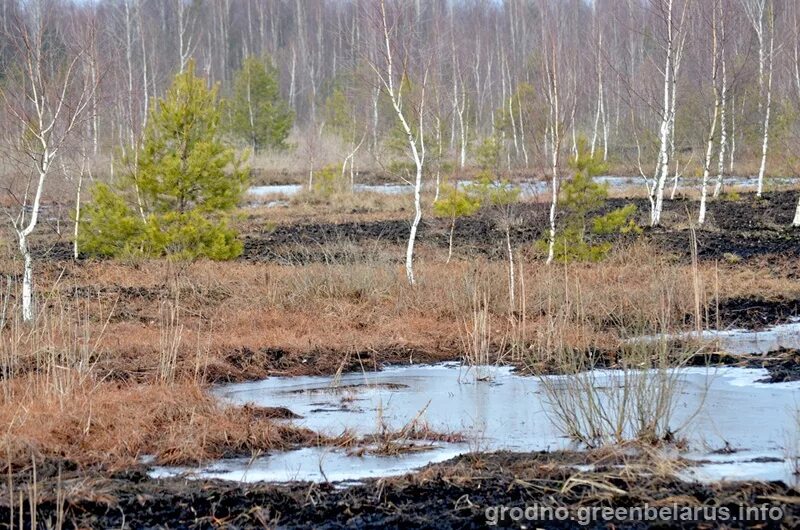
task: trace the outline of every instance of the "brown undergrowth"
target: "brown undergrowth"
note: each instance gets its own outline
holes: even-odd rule
[[[30,464],[31,459],[65,459],[82,466],[99,464],[110,469],[130,467],[145,455],[153,456],[159,464],[192,464],[226,456],[242,456],[320,442],[312,432],[273,422],[268,412],[254,407],[237,407],[221,404],[194,383],[148,384],[121,384],[102,382],[86,382],[63,394],[42,386],[35,376],[17,378],[13,383],[14,399],[0,404],[0,424],[4,426],[0,439],[5,464],[15,470]]]
[[[47,325],[49,349],[17,341],[4,350],[14,355],[15,374],[38,370],[42,350],[76,350],[102,377],[147,383],[163,377],[163,362],[174,365],[174,377],[209,381],[246,380],[272,375],[333,374],[349,355],[347,369],[374,369],[384,363],[430,362],[461,357],[465,326],[474,322],[476,295],[481,299],[481,329],[490,340],[488,357],[495,359],[515,347],[527,357],[544,358],[561,349],[616,351],[621,341],[639,334],[717,325],[719,304],[729,298],[800,298],[800,281],[789,266],[755,270],[745,264],[701,263],[697,266],[675,262],[643,244],[634,244],[601,263],[545,266],[518,253],[514,307],[509,302],[508,266],[502,262],[477,259],[446,264],[430,249],[422,249],[417,267],[420,285],[409,289],[400,265],[381,261],[358,263],[314,263],[302,266],[284,266],[273,264],[199,262],[179,267],[163,261],[124,264],[109,262],[70,264],[43,273],[39,283],[42,303],[57,324]]]
[[[30,454],[122,466],[150,453],[163,463],[182,463],[321,442],[311,433],[279,425],[269,413],[252,408],[236,409],[217,403],[203,389],[208,383],[261,378],[272,375],[331,374],[344,370],[374,370],[386,363],[413,363],[460,359],[464,353],[464,329],[470,330],[473,343],[481,346],[484,362],[546,363],[568,352],[617,352],[624,340],[639,334],[715,325],[718,301],[731,297],[798,296],[800,283],[788,266],[753,271],[747,264],[681,263],[637,242],[602,263],[545,266],[523,252],[515,253],[516,282],[509,283],[507,263],[482,259],[445,263],[437,249],[421,247],[417,264],[418,286],[409,288],[400,265],[380,258],[365,262],[335,261],[297,266],[244,262],[175,264],[164,261],[88,262],[42,266],[37,275],[38,315],[34,325],[18,323],[12,288],[0,339],[0,425],[7,426],[0,435],[12,463],[30,460]],[[513,305],[509,295],[512,284],[516,292]]]

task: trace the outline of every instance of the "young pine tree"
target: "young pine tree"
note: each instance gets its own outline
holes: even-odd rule
[[[595,213],[605,205],[608,193],[607,186],[594,182],[593,177],[607,171],[603,162],[591,155],[583,138],[578,143],[578,157],[570,164],[575,173],[572,179],[562,185],[560,203],[565,213],[563,224],[557,232],[554,251],[556,259],[561,262],[578,261],[601,261],[611,249],[611,243],[597,239],[598,237],[612,234],[638,232],[639,228],[632,219],[636,209],[635,205],[628,205],[602,215]],[[540,240],[538,245],[543,251],[548,245],[548,240]]]
[[[256,57],[248,57],[244,61],[234,80],[234,95],[231,104],[231,132],[249,143],[255,152],[268,148],[281,149],[286,147],[286,141],[294,121],[294,114],[285,100],[280,96],[278,71],[271,63],[267,64]]]
[[[92,200],[85,208],[81,218],[82,225],[80,246],[86,253],[111,257],[126,254],[141,254],[149,256],[167,255],[190,259],[203,256],[213,259],[231,259],[241,252],[242,247],[228,221],[229,214],[236,206],[245,190],[246,170],[241,168],[233,150],[220,140],[219,128],[220,114],[216,88],[208,89],[205,80],[196,76],[193,63],[184,72],[178,75],[164,97],[154,105],[137,157],[138,164],[115,188],[101,184],[92,189]]]
[[[453,247],[453,240],[454,230],[457,218],[469,216],[477,212],[481,205],[478,199],[464,191],[459,190],[456,186],[444,186],[439,199],[432,204],[435,216],[449,218],[451,221],[449,236],[449,248],[448,252],[447,263],[451,260]]]

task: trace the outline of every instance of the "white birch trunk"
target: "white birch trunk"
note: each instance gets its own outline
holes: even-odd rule
[[[451,225],[449,235],[448,255],[446,260],[446,264],[449,264],[452,256],[453,246],[454,229],[455,227],[456,218],[454,215],[451,220]]]
[[[664,104],[662,120],[660,131],[660,145],[658,159],[658,163],[659,167],[653,193],[654,197],[654,206],[651,212],[651,225],[655,226],[660,223],[663,200],[664,189],[668,174],[669,166],[669,155],[668,151],[669,133],[669,80],[668,76],[670,59],[668,58],[665,72],[664,93]]]
[[[361,139],[358,143],[354,145],[352,149],[346,157],[343,164],[342,169],[342,173],[341,177],[344,179],[348,162],[350,165],[350,181],[351,191],[354,191],[354,171],[353,166],[354,162],[354,158],[356,154],[364,142],[368,133],[365,131]]]
[[[659,168],[657,172],[657,178],[654,188],[654,206],[651,212],[651,225],[656,226],[660,223],[664,197],[664,189],[668,175],[669,167],[669,150],[671,110],[670,99],[670,75],[673,71],[673,45],[672,0],[667,0],[667,40],[664,73],[663,104],[660,131],[660,143],[658,160]]]
[[[413,268],[414,250],[417,231],[422,216],[421,201],[422,169],[422,159],[415,153],[416,176],[414,190],[414,199],[415,215],[411,227],[406,253],[406,264],[405,264],[407,279],[411,285],[415,285],[416,281]]]
[[[463,169],[466,163],[467,141],[467,130],[465,126],[464,114],[466,105],[466,95],[464,90],[463,81],[462,84],[462,91],[460,103],[457,109],[458,118],[460,135],[460,157],[459,155],[460,167]]]
[[[24,322],[32,322],[34,317],[33,298],[33,264],[31,252],[29,246],[29,237],[37,226],[44,186],[45,182],[53,156],[46,144],[46,140],[41,140],[44,148],[42,155],[41,164],[37,166],[38,178],[34,199],[31,209],[31,215],[28,221],[24,226],[20,225],[15,227],[17,233],[19,250],[23,258],[22,310],[22,317]],[[41,112],[39,116],[41,125]],[[24,217],[24,208],[22,214]]]
[[[515,289],[515,269],[513,257],[513,253],[510,238],[510,223],[506,222],[505,230],[507,251],[509,264],[509,296],[510,312],[512,313],[516,310]]]
[[[377,156],[378,152],[378,134],[379,114],[379,110],[378,106],[380,93],[380,87],[376,87],[372,94],[372,150],[373,156]]]
[[[291,108],[296,111],[295,98],[296,88],[296,52],[294,46],[292,48],[292,56],[290,74],[289,101]]]
[[[718,47],[716,23],[717,9],[716,1],[713,8],[712,21],[712,73],[711,78],[714,96],[714,107],[713,116],[707,139],[707,144],[705,156],[701,189],[701,195],[698,219],[698,223],[701,227],[704,224],[706,216],[707,191],[714,140],[717,122],[720,110],[720,98],[717,86],[717,65],[718,55],[717,51]]]
[[[549,227],[548,256],[546,262],[549,266],[553,261],[556,235],[556,213],[558,197],[558,167],[560,148],[561,134],[559,121],[560,117],[558,86],[556,69],[557,65],[555,53],[555,46],[553,46],[552,55],[552,65],[546,61],[546,67],[548,78],[548,97],[550,108],[551,166],[551,201],[549,213]]]
[[[554,152],[552,156],[553,161],[552,165],[551,190],[552,195],[549,213],[549,231],[548,254],[546,264],[552,263],[554,256],[554,251],[556,232],[556,228],[555,224],[558,193],[558,186],[557,149],[554,149]]]
[[[20,236],[19,241],[19,248],[23,258],[23,272],[22,295],[22,318],[24,322],[32,322],[34,318],[33,301],[33,268],[32,257],[28,245],[26,236]]]
[[[436,126],[435,131],[436,135],[437,149],[436,170],[435,181],[435,188],[434,203],[439,200],[440,192],[440,178],[443,149],[443,145],[440,116],[437,114],[435,118]]]
[[[92,96],[92,101],[91,105],[92,111],[91,121],[92,137],[92,143],[93,155],[95,159],[97,158],[99,145],[98,130],[98,110],[97,95],[95,92]],[[96,56],[93,54],[90,65],[92,87],[97,85],[97,71]]]
[[[597,75],[597,98],[596,109],[590,152],[593,158],[595,154],[602,109],[603,90],[602,81],[602,77],[601,56],[600,52],[602,45],[602,34],[598,28],[597,52],[596,63]]]
[[[523,119],[521,100],[518,90],[517,94],[519,113],[520,135],[520,140],[526,169],[529,168],[529,158],[525,138],[525,131]]]
[[[732,175],[734,174],[734,163],[736,148],[736,106],[735,95],[733,95],[731,101],[731,128],[730,145],[729,168],[728,172]]]
[[[718,158],[717,178],[713,194],[715,198],[719,196],[722,188],[724,177],[724,161],[727,144],[726,102],[727,94],[727,83],[726,66],[724,44],[724,27],[721,26],[723,45],[721,52],[722,84],[720,112],[720,138]]]
[[[796,227],[800,227],[800,200],[798,200],[798,205],[797,205],[795,214],[793,219],[792,226]]]
[[[137,11],[139,35],[141,48],[142,60],[143,103],[142,116],[142,121],[141,130],[145,130],[148,118],[149,106],[149,97],[148,86],[149,82],[148,67],[147,48],[145,40],[144,25],[142,17],[142,11],[141,0],[137,4]],[[93,76],[93,85],[97,84]]]
[[[79,245],[78,241],[81,211],[81,196],[85,165],[86,161],[85,154],[82,166],[78,176],[78,180],[76,188],[75,211],[74,229],[73,238],[73,258],[77,261],[79,257]]]
[[[604,93],[604,89],[605,88],[601,87],[601,97],[600,101],[601,105],[601,116],[603,136],[603,160],[605,163],[608,159],[608,149],[609,127],[607,116],[605,100]]]
[[[675,139],[675,116],[676,94],[676,84],[677,66],[675,66],[671,77],[671,82],[672,86],[671,90],[670,115],[668,127],[669,133],[669,144],[670,148],[669,160],[674,162],[675,166],[673,178],[673,184],[670,199],[673,200],[677,190],[679,178],[679,165],[675,155],[676,148]],[[675,65],[675,61],[673,61],[673,65]]]
[[[757,189],[757,196],[761,198],[763,191],[763,183],[765,174],[768,148],[770,115],[771,111],[772,83],[773,73],[774,37],[774,21],[771,17],[770,24],[770,45],[768,61],[768,69],[766,91],[766,104],[764,114],[763,134],[761,160],[759,169]],[[775,17],[771,12],[770,16]]]
[[[395,90],[392,51],[386,14],[385,1],[381,0],[380,7],[382,27],[385,48],[386,66],[385,74],[380,72],[374,64],[372,66],[378,74],[389,96],[393,108],[406,136],[412,157],[415,164],[414,203],[415,214],[411,226],[406,252],[405,266],[407,279],[412,286],[416,284],[413,265],[416,236],[422,215],[421,200],[421,193],[425,148],[423,127],[424,101],[424,92],[427,79],[427,71],[423,80],[420,106],[419,111],[419,130],[416,138],[411,128],[401,105],[401,95],[402,85]]]

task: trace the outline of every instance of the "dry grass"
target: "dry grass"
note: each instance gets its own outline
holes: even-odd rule
[[[697,274],[701,292],[695,293],[692,264],[675,263],[640,243],[602,263],[546,267],[524,263],[518,298],[525,299],[524,338],[518,317],[510,320],[506,264],[482,260],[444,264],[435,253],[422,248],[418,265],[419,287],[408,288],[400,263],[391,262],[393,254],[382,247],[346,258],[332,258],[328,263],[289,266],[269,264],[197,262],[177,271],[168,263],[157,261],[128,265],[106,262],[67,267],[66,272],[54,271],[40,280],[40,290],[65,315],[87,315],[79,327],[83,336],[92,336],[93,363],[118,377],[132,374],[139,380],[157,380],[164,350],[160,344],[174,344],[174,361],[179,377],[192,376],[206,364],[227,364],[227,356],[236,350],[275,348],[291,353],[331,352],[334,357],[321,365],[303,366],[297,358],[297,373],[314,368],[332,373],[339,367],[344,352],[406,348],[442,354],[442,358],[456,358],[462,347],[464,323],[475,322],[475,292],[481,293],[479,332],[474,338],[491,337],[477,343],[484,357],[496,357],[513,333],[516,346],[542,358],[568,347],[583,350],[588,348],[615,349],[623,339],[639,334],[687,329],[687,315],[694,315],[699,302],[701,317],[714,326],[716,301],[726,297],[800,295],[800,280],[792,276],[790,268],[753,269],[746,265],[699,264]],[[180,296],[177,316],[163,310],[176,291]],[[170,322],[174,333],[180,328],[180,341],[165,336],[165,324]],[[64,340],[54,333],[53,344]],[[21,363],[23,368],[36,364],[30,361]]]
[[[96,382],[86,383],[62,396],[42,388],[35,375],[14,379],[15,400],[0,404],[0,422],[4,427],[0,440],[7,462],[14,467],[30,462],[32,453],[37,457],[64,458],[82,464],[102,464],[112,468],[132,465],[143,455],[153,455],[161,464],[190,464],[224,456],[243,455],[284,448],[294,444],[314,442],[314,437],[310,432],[282,426],[264,417],[257,409],[221,405],[197,385],[190,383],[131,385]]]
[[[63,270],[41,302],[35,323],[26,324],[13,317],[0,329],[0,426],[0,450],[4,455],[9,472],[41,459],[65,459],[80,465],[99,464],[112,468],[134,465],[141,456],[152,455],[159,462],[167,464],[193,463],[228,455],[243,455],[314,442],[314,435],[307,431],[274,423],[266,412],[252,407],[239,408],[221,404],[202,389],[201,361],[195,352],[193,372],[184,369],[178,374],[178,356],[186,354],[181,348],[182,314],[177,287],[169,287],[170,298],[157,293],[151,301],[160,316],[152,326],[158,336],[150,346],[153,355],[149,360],[147,384],[116,382],[113,376],[137,370],[136,363],[107,346],[109,328],[119,331],[110,321],[119,318],[119,293],[108,303],[102,296],[70,297],[62,289]],[[8,315],[17,315],[20,310],[11,302]],[[103,369],[107,362],[117,367],[116,372]],[[189,361],[183,357],[180,366]]]

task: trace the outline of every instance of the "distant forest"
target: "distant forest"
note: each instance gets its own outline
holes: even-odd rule
[[[407,105],[418,105],[424,84],[424,116],[429,144],[440,142],[443,155],[462,165],[471,163],[488,141],[496,145],[499,168],[548,167],[554,118],[564,136],[561,149],[573,151],[580,136],[605,158],[635,173],[639,162],[651,174],[665,147],[672,163],[701,170],[711,124],[714,120],[715,162],[727,172],[758,172],[766,133],[769,137],[767,172],[796,173],[795,151],[800,83],[797,22],[799,6],[796,0],[512,0],[506,1],[390,0],[386,4],[398,75],[408,87]],[[332,95],[347,107],[357,140],[365,136],[365,151],[376,154],[391,146],[396,121],[373,67],[386,59],[376,0],[120,0],[116,1],[0,0],[0,80],[11,93],[31,39],[41,36],[49,68],[58,68],[80,53],[79,70],[96,87],[85,113],[80,137],[95,155],[130,150],[140,136],[152,98],[162,96],[176,74],[193,58],[198,72],[219,85],[222,98],[233,97],[236,75],[249,56],[275,66],[280,94],[294,113],[294,134],[332,133]],[[559,116],[549,116],[552,82],[557,80],[560,101]],[[4,114],[5,132],[19,131],[19,122]],[[660,135],[664,122],[668,131],[665,146]]]

